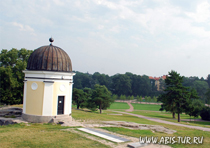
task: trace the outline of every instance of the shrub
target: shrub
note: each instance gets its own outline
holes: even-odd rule
[[[200,114],[201,118],[203,119],[201,120],[206,120],[210,121],[210,108],[208,107],[204,107],[206,108],[203,108]]]

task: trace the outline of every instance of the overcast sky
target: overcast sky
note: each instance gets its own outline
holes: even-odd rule
[[[74,70],[82,72],[88,72],[92,74],[96,72],[112,75],[119,73],[131,72],[135,74],[141,75],[145,74],[149,76],[161,76],[168,73],[169,71],[174,70],[184,76],[196,76],[206,78],[210,71],[210,0],[114,0],[46,0],[0,0],[0,49],[23,48],[33,50],[41,46],[50,44],[48,40],[52,36],[54,39],[53,45],[60,47],[66,51],[72,60]]]

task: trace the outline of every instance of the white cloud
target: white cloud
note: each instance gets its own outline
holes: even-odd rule
[[[63,6],[64,4],[64,2],[60,0],[53,0],[53,1],[56,5]]]
[[[113,1],[109,0],[90,0],[86,1],[80,0],[55,0],[51,1],[45,0],[33,0],[29,1],[21,0],[0,1],[1,5],[0,13],[2,14],[0,21],[2,33],[3,45],[5,49],[8,45],[21,47],[26,46],[32,49],[48,43],[48,38],[52,35],[55,40],[55,45],[61,45],[71,55],[76,57],[72,63],[84,63],[83,58],[77,58],[83,55],[89,62],[91,56],[92,65],[88,66],[91,72],[91,67],[99,68],[93,64],[100,60],[99,70],[104,58],[114,64],[105,66],[115,67],[111,71],[103,72],[112,74],[124,71],[128,70],[123,68],[118,65],[128,64],[126,66],[131,72],[148,74],[147,72],[154,73],[160,69],[167,72],[177,60],[181,58],[185,62],[185,57],[196,57],[198,54],[200,58],[203,53],[205,58],[199,60],[206,59],[206,63],[210,62],[207,57],[210,53],[208,49],[210,46],[209,39],[210,41],[210,5],[209,1],[199,1],[193,4],[193,9],[188,9],[187,2],[182,2],[186,5],[181,6],[178,4],[175,5],[168,0],[155,0],[151,1],[139,0],[117,0]],[[156,70],[148,68],[154,65],[161,65]],[[17,39],[11,44],[10,40],[11,35]],[[196,65],[198,61],[192,61],[192,64]],[[136,63],[142,63],[135,68]],[[32,35],[36,33],[39,38]]]
[[[34,35],[35,35],[34,30],[34,29],[27,25],[24,25],[16,22],[12,22],[12,25],[18,27],[20,31],[24,31],[29,32]]]
[[[186,15],[192,18],[197,22],[204,22],[209,21],[210,15],[210,6],[209,2],[205,1],[198,5],[195,13],[190,12],[186,12]]]

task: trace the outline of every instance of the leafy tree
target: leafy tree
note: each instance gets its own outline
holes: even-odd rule
[[[129,95],[132,92],[131,87],[131,80],[129,76],[122,74],[117,74],[113,76],[112,79],[112,87],[114,94],[121,95],[121,94],[125,95]]]
[[[96,84],[103,85],[104,85],[108,88],[106,89],[110,89],[111,85],[111,79],[108,75],[102,74],[98,73],[100,72],[95,72],[92,76],[93,80],[95,80]]]
[[[148,101],[150,105],[151,99],[151,98],[152,97],[148,96]]]
[[[206,83],[207,81],[209,87],[210,89],[210,73],[207,77]]]
[[[198,117],[199,116],[202,110],[205,106],[201,101],[202,100],[195,99],[193,100],[191,100],[193,101],[189,104],[188,109],[186,112],[189,116],[190,114],[190,118],[191,116]]]
[[[210,105],[210,88],[209,88],[206,93],[205,95],[206,95],[207,104]]]
[[[123,100],[124,99],[122,94],[121,96],[120,94],[120,100]]]
[[[198,94],[198,97],[199,95],[202,101],[203,99],[203,102],[208,103],[206,102],[206,98],[205,94],[207,91],[209,87],[208,88],[208,83],[205,81],[197,80],[193,82],[193,88],[195,88]]]
[[[131,97],[129,96],[127,96],[127,100],[131,100]]]
[[[112,97],[113,100],[117,100],[118,99],[118,95],[113,94]]]
[[[110,107],[111,103],[112,103],[115,101],[111,99],[111,92],[109,91],[108,90],[106,87],[107,86],[96,84],[94,87],[92,98],[93,99],[92,101],[96,104],[94,105],[100,109],[100,114],[102,113],[102,109],[108,109],[106,108]]]
[[[10,50],[3,49],[0,54],[0,102],[7,104],[18,104],[22,103],[23,99],[23,89],[24,85],[23,81],[24,79],[24,74],[22,71],[26,69],[28,59],[30,55],[33,51],[31,50],[27,50],[23,48],[19,50],[13,48]]]
[[[175,117],[175,113],[179,114],[178,115],[178,122],[180,122],[180,114],[185,110],[186,106],[188,106],[190,94],[188,90],[190,88],[185,87],[182,85],[183,79],[183,77],[175,71],[171,71],[165,80],[166,86],[166,87],[164,90],[165,93],[159,96],[158,100],[159,100],[163,103],[160,110],[164,110],[165,109],[167,111],[171,111],[173,116],[174,119]]]
[[[204,120],[210,121],[210,108],[206,106],[207,107],[204,107],[201,111],[200,115],[203,121]]]
[[[151,88],[152,90],[151,86],[150,81],[148,76],[144,75],[142,77],[142,83],[140,84],[141,88],[140,86],[141,90],[141,95],[145,96],[150,94],[151,92]]]
[[[83,90],[81,89],[74,88],[73,91],[73,104],[77,105],[77,109],[79,109],[79,107],[83,108],[84,107],[87,105],[87,97]]]
[[[153,97],[153,100],[156,104],[157,100],[157,99],[154,95]]]
[[[140,104],[142,101],[142,96],[140,96],[139,98]]]
[[[126,101],[126,96],[124,95],[122,95],[124,101],[125,99]]]
[[[130,99],[133,100],[134,100],[134,96],[132,95]]]
[[[147,96],[143,97],[145,98],[145,102],[149,103],[148,102],[148,97]]]

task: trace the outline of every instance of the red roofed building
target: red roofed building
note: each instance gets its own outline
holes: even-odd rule
[[[155,86],[156,86],[158,91],[160,91],[161,90],[160,85],[160,81],[158,80],[162,79],[165,80],[166,79],[166,75],[164,75],[160,77],[155,77],[149,76],[150,81],[151,80],[155,80]]]

